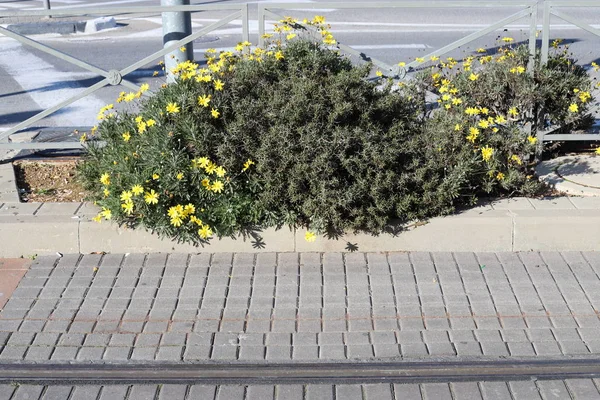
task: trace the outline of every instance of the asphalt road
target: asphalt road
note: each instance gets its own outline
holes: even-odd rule
[[[382,61],[392,65],[402,61],[408,61],[431,52],[517,12],[519,8],[482,7],[465,9],[448,8],[442,9],[336,9],[320,1],[304,1],[306,8],[290,11],[280,10],[279,14],[309,17],[319,14],[325,15],[337,40]],[[98,76],[40,51],[19,44],[12,39],[0,37],[0,129],[5,129],[99,81]],[[37,35],[31,38],[106,70],[123,68],[162,48],[162,30],[159,15],[133,15],[117,14],[118,28],[91,34],[79,34],[64,36],[55,34]],[[68,109],[60,111],[37,124],[41,126],[90,126],[94,124],[97,109],[113,101],[124,87],[107,87],[71,105]],[[552,38],[562,38],[571,44],[571,49],[582,63],[600,62],[597,49],[600,38],[558,19],[552,19]],[[528,23],[526,18],[512,23],[446,55],[460,58],[482,46],[492,50],[498,45],[497,38],[510,35],[517,41],[527,41]],[[241,40],[241,27],[238,20],[194,42],[195,58],[202,61],[204,49],[211,48],[228,49]],[[159,5],[161,1],[135,0],[121,0],[97,2],[90,0],[51,0],[52,9],[109,6],[138,6]],[[126,77],[137,84],[148,82],[155,88],[164,82],[164,77],[152,78],[153,72],[160,69],[154,62]],[[42,1],[5,0],[0,2],[0,12],[41,9]],[[600,8],[562,9],[587,24],[595,24],[600,18]],[[229,13],[209,11],[193,14],[194,30],[206,26]],[[250,5],[251,29],[251,42],[257,42],[256,2],[246,2]],[[216,0],[203,2],[192,1],[193,4],[233,4],[239,1]],[[342,4],[361,3],[357,0],[336,0],[328,2]],[[323,4],[323,8],[306,9],[316,4]]]

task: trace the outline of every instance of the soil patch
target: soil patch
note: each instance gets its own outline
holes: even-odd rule
[[[29,160],[18,161],[14,163],[15,172],[21,201],[26,202],[81,202],[85,200],[87,193],[76,179],[76,168],[78,160],[70,158],[71,159],[49,160],[51,161]]]

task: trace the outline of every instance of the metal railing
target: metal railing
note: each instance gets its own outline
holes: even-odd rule
[[[0,26],[0,34],[7,36],[27,45],[105,78],[86,89],[33,116],[11,128],[0,133],[0,141],[6,139],[11,135],[30,126],[34,123],[83,98],[109,85],[120,85],[135,91],[141,89],[135,84],[123,77],[146,65],[211,32],[236,20],[242,20],[242,40],[249,40],[248,13],[248,4],[220,5],[210,5],[127,7],[92,7],[74,10],[70,9],[61,9],[32,11],[0,12],[0,17],[47,16],[80,16],[126,14],[141,14],[171,12],[226,11],[236,11],[217,21],[122,69],[105,70],[85,61]],[[64,149],[70,149],[83,147],[80,143],[68,142],[55,142],[51,143],[0,143],[0,148],[37,149],[43,148]]]
[[[550,34],[550,15],[554,15],[600,37],[600,31],[556,9],[558,7],[600,7],[598,0],[587,0],[545,1],[541,0],[493,1],[408,1],[356,3],[321,2],[317,3],[258,3],[258,27],[259,45],[264,46],[263,36],[266,31],[267,17],[278,20],[286,18],[274,11],[281,10],[304,10],[329,8],[336,9],[427,9],[522,8],[519,11],[430,53],[422,57],[442,56],[520,19],[528,19],[528,45],[530,56],[528,67],[529,74],[533,72],[536,51],[537,19],[539,11],[543,10],[541,58],[542,62],[548,61]],[[140,87],[122,77],[132,72],[194,40],[236,20],[242,20],[242,40],[249,41],[249,25],[248,4],[202,5],[134,7],[95,7],[75,9],[60,9],[33,11],[0,12],[0,17],[39,16],[67,16],[159,13],[166,12],[233,11],[233,13],[162,49],[123,69],[105,70],[5,28],[0,27],[0,34],[13,38],[25,44],[104,77],[101,81],[89,87],[80,93],[49,108],[9,129],[0,133],[0,141],[70,104],[108,85],[121,85],[137,91]],[[417,67],[420,63],[415,60],[401,67],[381,61],[342,43],[337,43],[339,49],[349,54],[370,60],[378,67],[389,72],[392,76],[403,78],[407,70]],[[81,144],[70,142],[48,143],[0,143],[0,148],[79,148]],[[534,133],[541,142],[555,140],[598,140],[599,135],[588,134],[582,135],[551,135],[552,129],[546,131],[540,130]]]
[[[600,30],[582,22],[574,17],[556,9],[560,7],[579,8],[584,7],[596,7],[600,10],[600,2],[596,0],[594,1],[580,1],[576,0],[558,1],[545,1],[543,5],[543,18],[542,35],[541,58],[542,64],[546,64],[549,58],[550,38],[550,19],[551,15],[558,17],[565,21],[589,32],[600,37]],[[600,135],[596,134],[551,134],[558,129],[551,127],[548,129],[542,130],[538,130],[537,137],[540,142],[549,141],[573,141],[600,140]],[[600,111],[597,105],[591,107],[591,111],[596,113]]]

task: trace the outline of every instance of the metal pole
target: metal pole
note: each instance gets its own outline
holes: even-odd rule
[[[44,7],[46,10],[50,10],[51,8],[50,4],[50,0],[44,0],[43,3],[44,3]],[[47,18],[51,18],[50,14],[48,17],[47,15]]]
[[[188,36],[192,33],[191,22],[191,12],[162,12],[163,32],[163,40],[164,48],[175,42]],[[165,70],[167,78],[167,82],[174,82],[174,77],[171,71],[177,64],[189,60],[193,60],[193,48],[192,41],[185,45],[185,49],[178,49],[165,55]],[[161,0],[161,6],[177,6],[190,4],[190,0]]]

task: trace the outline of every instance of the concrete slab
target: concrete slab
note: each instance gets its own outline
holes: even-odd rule
[[[369,252],[376,251],[454,251],[459,248],[463,251],[509,251],[512,247],[512,232],[513,222],[510,214],[504,211],[483,210],[481,215],[477,214],[464,214],[445,217],[433,218],[426,224],[400,233],[396,236],[385,234],[374,236],[366,234],[348,234],[336,239],[317,238],[316,242],[307,242],[304,238],[306,230],[298,230],[296,237],[296,251],[303,252],[311,252],[315,251],[324,252],[365,251]]]
[[[167,239],[163,240],[156,235],[142,229],[134,230],[104,222],[98,223],[84,218],[80,223],[80,250],[83,254],[97,251],[126,253],[131,252],[229,252],[237,251],[244,252],[290,252],[294,251],[294,233],[286,228],[279,230],[267,229],[259,233],[261,239],[245,238],[239,237],[235,239],[230,238],[214,239],[209,244],[199,248],[189,244],[181,244]]]
[[[514,211],[514,240],[513,251],[528,251],[533,249],[537,251],[567,251],[571,250],[584,251],[600,249],[600,212],[596,210],[562,210],[558,212],[549,208],[548,210],[520,210]]]
[[[26,256],[35,254],[40,255],[60,253],[79,253],[78,221],[65,216],[31,216],[20,215],[16,216],[0,216],[0,257],[15,257]]]
[[[569,194],[583,196],[600,196],[600,156],[588,154],[580,154],[571,156],[564,156],[541,162],[536,168],[536,172],[542,181],[545,182],[559,191]]]

